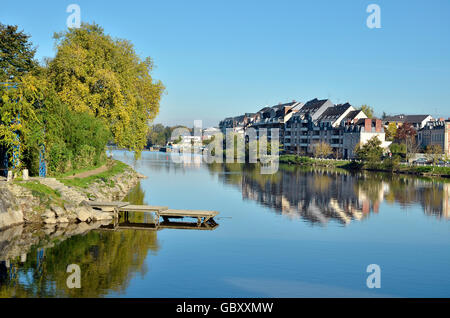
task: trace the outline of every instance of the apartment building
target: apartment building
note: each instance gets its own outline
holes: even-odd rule
[[[439,145],[443,151],[444,155],[450,156],[450,118],[449,120],[433,121],[428,122],[423,128],[418,131],[417,136],[417,140],[420,145],[425,148],[430,145]]]
[[[335,105],[329,100],[321,100],[315,99],[305,104],[303,108],[293,116],[286,126],[285,140],[284,144],[286,152],[304,155],[312,154],[316,145],[321,142],[326,142],[331,146],[334,157],[339,158],[347,157],[344,151],[344,138],[347,126],[356,124],[358,120],[367,118],[363,111],[356,109],[348,103]],[[352,128],[356,131],[359,128]],[[352,130],[347,127],[347,131]]]
[[[313,155],[315,145],[321,142],[326,142],[331,146],[334,158],[346,158],[351,159],[355,157],[354,151],[357,144],[363,144],[376,135],[381,141],[383,147],[387,147],[390,143],[385,141],[384,127],[381,120],[372,120],[367,118],[363,111],[357,109],[348,103],[335,105],[328,99],[320,100],[316,98],[304,104],[300,102],[295,101],[270,107],[265,107],[256,113],[250,113],[240,116],[227,118],[219,123],[219,127],[224,134],[227,128],[231,128],[236,132],[244,133],[250,128],[256,129],[257,137],[262,128],[267,129],[268,139],[271,140],[271,128],[279,128],[280,144],[284,146],[284,152],[304,155]]]

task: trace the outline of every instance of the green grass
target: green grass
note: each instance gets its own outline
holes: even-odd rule
[[[343,167],[349,164],[349,161],[341,161],[325,159],[320,159],[312,158],[304,156],[292,155],[281,155],[278,162],[282,163],[299,165],[310,166],[318,166],[335,167],[340,168],[338,167]]]
[[[50,204],[56,204],[62,206],[64,202],[61,197],[61,193],[60,192],[38,182],[37,181],[19,182],[16,181],[15,183],[20,186],[30,190],[33,196],[39,198],[40,202],[42,206],[36,208],[37,211],[43,212],[45,208],[49,208]]]
[[[78,174],[84,172],[96,169],[101,167],[107,162],[105,161],[102,162],[96,165],[90,167],[79,169],[74,169],[70,171],[63,173],[54,173],[53,172],[52,177],[59,178],[64,178]]]
[[[19,185],[32,191],[33,196],[35,192],[38,196],[47,196],[56,198],[60,198],[61,196],[62,195],[58,191],[51,188],[36,181],[27,181],[29,182],[24,182],[16,183]]]
[[[65,185],[70,186],[84,188],[88,188],[92,184],[96,182],[101,181],[105,182],[108,186],[113,187],[115,185],[111,178],[118,174],[123,173],[128,167],[127,165],[119,161],[113,161],[112,166],[108,170],[95,175],[90,176],[85,178],[75,178],[71,179],[63,178],[56,178]]]

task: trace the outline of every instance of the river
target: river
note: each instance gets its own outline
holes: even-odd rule
[[[130,152],[114,151],[114,158],[130,164],[139,172],[147,176],[125,199],[137,204],[161,205],[176,209],[218,210],[217,227],[208,229],[181,229],[139,230],[123,229],[112,232],[103,225],[81,234],[57,236],[58,228],[38,229],[23,225],[0,232],[0,255],[10,255],[10,259],[0,261],[0,297],[303,297],[450,297],[450,182],[366,172],[350,173],[346,171],[282,166],[276,174],[263,176],[255,165],[227,164],[207,165],[198,160],[176,164],[171,158],[172,154],[145,152],[137,162]],[[69,264],[78,264],[81,270],[81,288],[68,288],[66,281],[68,277],[67,268]],[[369,275],[367,268],[371,263],[380,267],[381,288],[368,288],[366,282]],[[136,222],[152,222],[151,216],[131,215]]]

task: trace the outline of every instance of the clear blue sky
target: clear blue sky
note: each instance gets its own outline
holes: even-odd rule
[[[160,114],[155,121],[167,124],[184,124],[192,126],[195,119],[204,120],[204,126],[215,125],[225,117],[256,111],[265,106],[293,100],[306,101],[315,97],[329,98],[335,103],[347,101],[356,106],[363,104],[371,105],[377,113],[429,113],[450,118],[450,0],[418,1],[367,1],[353,0],[339,1],[229,0],[99,1],[57,0],[43,1],[3,1],[0,10],[0,23],[18,25],[32,36],[32,40],[38,47],[38,58],[54,56],[52,33],[66,28],[66,7],[73,2],[81,6],[82,22],[97,22],[112,36],[131,40],[140,56],[152,56],[156,66],[153,77],[163,81],[167,88],[167,93],[162,100]],[[381,7],[381,29],[370,29],[366,27],[367,7],[372,2]]]

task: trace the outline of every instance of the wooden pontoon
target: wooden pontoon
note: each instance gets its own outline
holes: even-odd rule
[[[89,201],[88,203],[91,207],[105,211],[114,211],[116,217],[118,217],[120,212],[124,212],[126,221],[128,218],[128,212],[154,213],[156,217],[156,224],[160,224],[160,218],[162,217],[165,222],[172,218],[192,218],[197,219],[197,225],[206,224],[220,213],[216,211],[194,210],[180,210],[170,209],[165,206],[136,205],[129,204],[129,202],[122,202],[118,201],[112,202]]]

